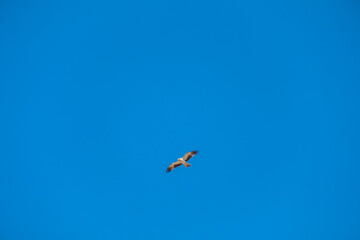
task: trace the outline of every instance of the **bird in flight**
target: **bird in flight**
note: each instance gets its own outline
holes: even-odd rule
[[[178,158],[178,160],[177,161],[173,163],[168,167],[166,172],[168,173],[174,169],[174,168],[178,167],[183,164],[186,168],[192,165],[186,162],[188,161],[188,160],[197,154],[198,154],[198,151],[193,151],[186,153],[182,158]]]

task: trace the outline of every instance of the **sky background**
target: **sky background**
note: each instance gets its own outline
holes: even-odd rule
[[[30,1],[2,0],[0,7],[0,240],[147,239],[234,239],[261,240],[265,239],[360,240],[360,5],[356,0],[335,1],[322,0],[288,1],[216,1],[212,0],[156,1]],[[199,150],[199,154],[190,160],[191,168],[179,167],[169,174],[165,172],[168,165],[190,150]]]

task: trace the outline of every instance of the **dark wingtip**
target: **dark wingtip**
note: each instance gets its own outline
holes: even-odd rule
[[[200,152],[196,150],[192,151],[195,152],[197,154]]]

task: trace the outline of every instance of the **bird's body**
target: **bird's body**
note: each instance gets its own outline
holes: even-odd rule
[[[175,168],[181,165],[184,165],[186,168],[192,165],[186,162],[188,161],[188,160],[198,153],[198,151],[193,151],[186,153],[182,158],[178,158],[178,161],[177,161],[173,163],[167,168],[167,172],[169,172],[173,170]]]

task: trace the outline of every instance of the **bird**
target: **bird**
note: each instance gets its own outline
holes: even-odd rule
[[[174,168],[178,167],[183,164],[186,168],[192,165],[186,162],[188,161],[188,160],[197,154],[198,154],[198,151],[191,151],[187,153],[181,158],[178,158],[178,160],[170,165],[167,169],[166,171],[167,173],[171,172]]]

